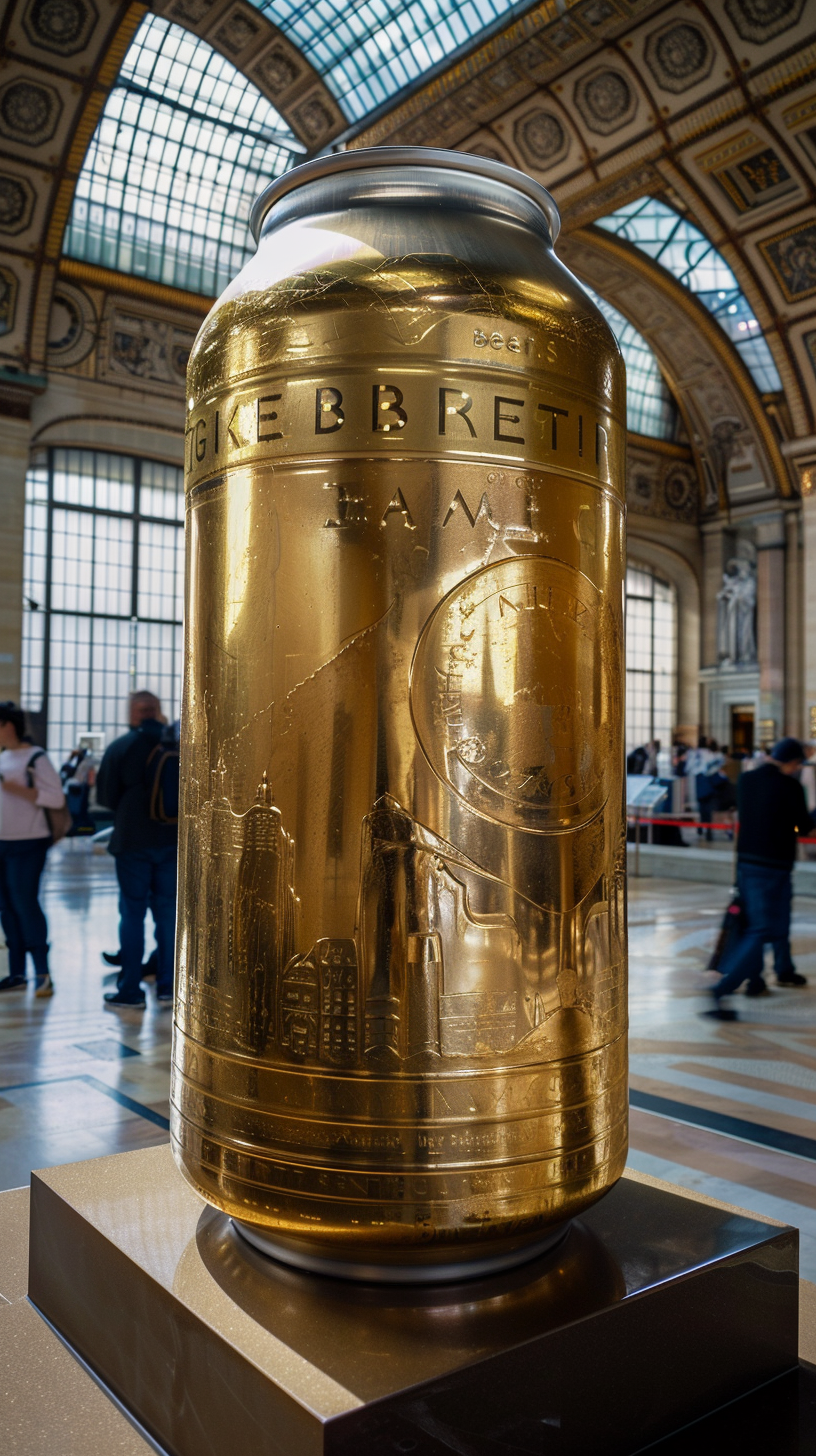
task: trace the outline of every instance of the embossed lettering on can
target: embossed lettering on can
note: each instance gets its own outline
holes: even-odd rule
[[[626,1158],[625,820],[622,805],[622,647],[624,388],[622,360],[606,323],[551,250],[558,214],[544,189],[499,164],[457,154],[384,149],[318,160],[275,184],[261,208],[259,251],[205,320],[190,361],[187,442],[188,562],[178,975],[171,1127],[176,1160],[203,1196],[264,1237],[282,1257],[340,1268],[468,1272],[534,1248],[615,1182]]]

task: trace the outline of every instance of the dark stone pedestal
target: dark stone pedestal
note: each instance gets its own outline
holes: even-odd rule
[[[180,1456],[492,1456],[628,1456],[684,1427],[762,1387],[797,1369],[797,1234],[628,1177],[576,1224],[556,1251],[500,1277],[428,1289],[358,1286],[289,1270],[252,1251],[221,1215],[205,1207],[180,1178],[165,1147],[49,1170],[32,1177],[30,1298],[164,1449]],[[666,1446],[667,1456],[682,1456],[690,1446]]]
[[[649,1456],[813,1456],[816,1451],[816,1369],[801,1365],[800,1368],[764,1385],[760,1389],[649,1448]]]

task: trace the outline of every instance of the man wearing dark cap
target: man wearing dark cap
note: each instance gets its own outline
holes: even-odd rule
[[[764,947],[767,942],[774,946],[777,980],[781,986],[805,986],[806,978],[796,973],[790,954],[789,939],[792,891],[792,873],[798,837],[807,835],[814,826],[801,785],[796,777],[807,755],[801,742],[788,736],[777,743],[769,761],[741,775],[738,787],[739,834],[737,847],[738,885],[747,918],[747,927],[726,953],[721,966],[721,980],[714,989],[715,1015],[723,1019],[734,1019],[735,1013],[722,1007],[722,999],[748,980],[747,994],[758,995],[767,991],[762,975]]]

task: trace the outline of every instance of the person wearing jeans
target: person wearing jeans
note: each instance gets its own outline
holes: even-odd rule
[[[165,731],[159,701],[152,693],[140,692],[130,696],[130,729],[107,748],[97,778],[97,800],[114,811],[114,828],[109,847],[115,858],[119,892],[121,967],[117,989],[104,995],[107,1006],[145,1009],[146,1002],[141,983],[146,914],[149,908],[154,920],[157,947],[156,994],[159,1005],[172,1005],[173,996],[176,894],[177,825],[158,822],[150,816],[149,757],[153,748],[161,742]]]
[[[796,777],[806,755],[801,742],[787,737],[776,744],[769,761],[741,775],[738,788],[739,830],[737,849],[737,879],[747,921],[743,934],[733,941],[720,964],[721,979],[713,989],[714,1015],[722,1019],[735,1019],[735,1012],[722,1006],[722,1000],[746,982],[748,995],[764,995],[768,989],[763,979],[764,947],[768,942],[773,946],[777,983],[782,986],[801,987],[807,984],[806,978],[797,973],[791,959],[789,943],[792,891],[792,873],[798,838],[809,834],[813,824],[802,788]]]
[[[52,838],[45,810],[61,808],[65,802],[60,780],[50,760],[25,737],[25,713],[13,703],[0,703],[0,876],[0,918],[8,952],[8,975],[0,981],[0,993],[26,989],[26,957],[30,954],[34,971],[36,997],[51,997],[54,987],[49,971],[47,922],[38,898],[40,880]]]
[[[157,949],[156,995],[159,1002],[172,1001],[176,905],[177,851],[175,846],[149,847],[139,851],[126,851],[117,855],[116,864],[120,895],[120,943],[122,951],[122,965],[117,993],[145,1005],[145,999],[140,987],[143,965],[146,914],[149,908],[154,920]],[[105,997],[115,1003],[115,995]]]

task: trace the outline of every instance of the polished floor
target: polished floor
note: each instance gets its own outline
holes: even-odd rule
[[[775,990],[763,1000],[734,997],[740,1020],[724,1024],[702,1016],[713,977],[704,971],[728,891],[720,885],[635,877],[630,881],[631,1163],[632,1167],[801,1228],[802,1275],[816,1281],[816,898],[802,897],[795,902],[793,944],[797,967],[812,979],[806,990]],[[101,951],[117,944],[116,887],[112,859],[92,852],[88,842],[71,842],[52,852],[43,891],[49,921],[56,995],[49,1001],[35,1001],[31,990],[0,996],[0,1189],[23,1185],[34,1168],[165,1142],[172,1014],[158,1007],[151,989],[146,1013],[104,1010]]]

